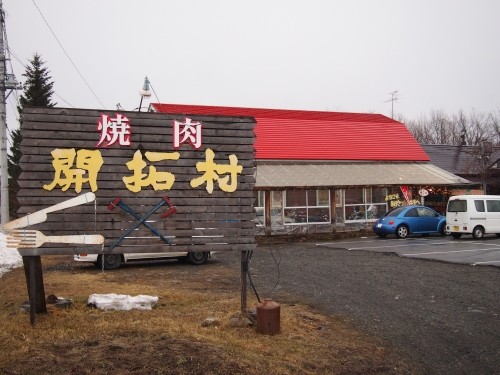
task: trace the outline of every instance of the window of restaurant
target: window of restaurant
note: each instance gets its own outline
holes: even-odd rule
[[[387,188],[355,188],[353,189],[348,189],[344,190],[345,212],[345,217],[346,221],[353,221],[357,220],[368,221],[373,221],[382,216],[387,212],[387,204],[385,200],[387,193]]]
[[[330,199],[329,190],[290,190],[284,192],[284,223],[288,225],[310,223],[330,223]]]
[[[265,192],[263,191],[254,191],[254,196],[255,200],[254,202],[254,206],[256,213],[256,217],[255,221],[257,226],[264,226],[265,224]]]
[[[282,191],[271,191],[271,227],[274,228],[278,226],[282,226],[283,224],[283,212]]]

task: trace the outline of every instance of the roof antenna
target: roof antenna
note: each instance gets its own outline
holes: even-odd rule
[[[143,88],[140,90],[139,91],[141,98],[138,110],[139,113],[141,110],[142,102],[145,96],[146,97],[148,98],[151,97],[150,84],[150,82],[147,76],[146,76],[144,81]]]
[[[397,93],[398,95],[398,91],[397,90],[390,93],[388,94],[391,95],[391,99],[390,99],[384,102],[391,102],[391,118],[394,119],[394,102],[398,100]]]

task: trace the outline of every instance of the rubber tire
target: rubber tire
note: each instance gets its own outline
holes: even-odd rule
[[[205,264],[208,260],[209,256],[208,252],[189,252],[186,258],[189,263],[193,265],[201,265]]]
[[[118,268],[121,266],[123,259],[121,254],[106,254],[108,255],[104,255],[104,269],[107,270],[113,270]],[[97,266],[98,268],[102,268],[102,259],[103,255],[99,255],[98,258],[97,262]]]
[[[462,235],[461,233],[451,233],[451,236],[456,239],[460,238]]]
[[[447,232],[446,229],[446,225],[445,223],[442,227],[441,231],[440,232],[441,236],[446,236],[450,235],[450,232]]]
[[[484,228],[480,226],[477,226],[473,229],[472,234],[473,238],[476,239],[482,239],[484,236]]]
[[[407,226],[403,224],[397,227],[395,233],[396,237],[402,239],[407,238],[410,233],[408,226]]]

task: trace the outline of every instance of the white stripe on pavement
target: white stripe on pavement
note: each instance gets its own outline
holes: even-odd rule
[[[421,243],[423,244],[417,243],[410,243],[412,244],[404,245],[382,246],[376,247],[358,247],[346,248],[349,250],[353,250],[372,249],[377,249],[396,248],[411,247],[420,246],[439,245],[443,245],[447,243],[430,243],[432,244],[426,243]]]
[[[423,255],[442,254],[455,253],[466,252],[485,251],[490,251],[493,249],[489,248],[487,249],[480,249],[460,250],[451,251],[433,252],[420,253],[406,254],[401,254],[404,256],[414,256]]]
[[[500,261],[486,261],[482,262],[477,262],[471,264],[473,265],[488,264],[496,263],[500,263]]]

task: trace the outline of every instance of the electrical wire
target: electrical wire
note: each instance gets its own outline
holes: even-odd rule
[[[280,271],[281,255],[278,250],[278,255],[279,259],[275,256],[274,251],[270,244],[268,246],[269,252],[275,263],[275,267],[269,271],[277,271],[277,278],[275,284],[269,292],[271,295],[279,284],[280,280]],[[248,251],[246,261],[248,266],[247,271],[248,278],[250,286],[254,293],[259,303],[261,302],[260,298],[252,279],[250,269],[250,263],[254,251]]]
[[[7,29],[4,21],[4,44],[6,52],[7,52],[6,61],[11,61],[11,56],[13,56],[26,71],[29,67],[23,63],[16,55],[9,46],[7,34]],[[53,93],[58,97],[64,102],[70,106],[74,108],[75,107],[71,104],[56,92]],[[19,97],[17,93],[17,90],[13,90],[13,94],[14,94],[17,106],[20,106]],[[10,63],[10,70],[11,74],[15,77],[14,70],[12,63]],[[20,119],[18,115],[16,115],[16,120],[19,122]],[[17,109],[13,112],[17,113]]]
[[[25,70],[27,69],[27,66],[21,61],[7,44],[7,42],[5,48],[9,55],[9,57],[12,55],[18,62],[18,63],[22,65]],[[5,32],[5,40],[7,40],[7,37]],[[10,60],[10,58],[9,58],[6,60]],[[11,65],[12,67],[12,64]]]
[[[276,265],[274,269],[270,270],[273,271],[277,270],[277,279],[275,284],[272,289],[271,288],[270,295],[274,291],[279,284],[280,280],[280,271],[281,255],[279,251],[278,252],[279,260],[275,257],[273,248],[272,248],[270,244],[269,247],[271,256],[275,262]]]
[[[150,80],[150,86],[153,92],[158,103],[162,103],[161,102],[158,97],[158,96],[155,91],[153,86]],[[162,111],[161,113],[163,113],[166,118],[170,119],[175,121],[176,119],[169,114],[165,112]]]
[[[104,104],[101,101],[82,74],[76,65],[73,61],[64,47],[57,37],[55,33],[45,18],[40,9],[37,5],[35,1],[36,0],[32,0],[32,1],[34,5],[37,9],[45,23],[49,29],[55,39],[75,69],[76,70],[87,87],[92,93],[97,100],[103,108],[105,108]]]
[[[75,108],[72,104],[67,101],[58,94],[55,91],[54,94],[55,95],[59,98],[64,102],[70,106],[70,107]]]
[[[253,254],[253,251],[247,251],[246,264],[247,262],[247,274],[250,285],[259,303],[261,302],[260,298],[252,279],[250,271],[250,260]]]

